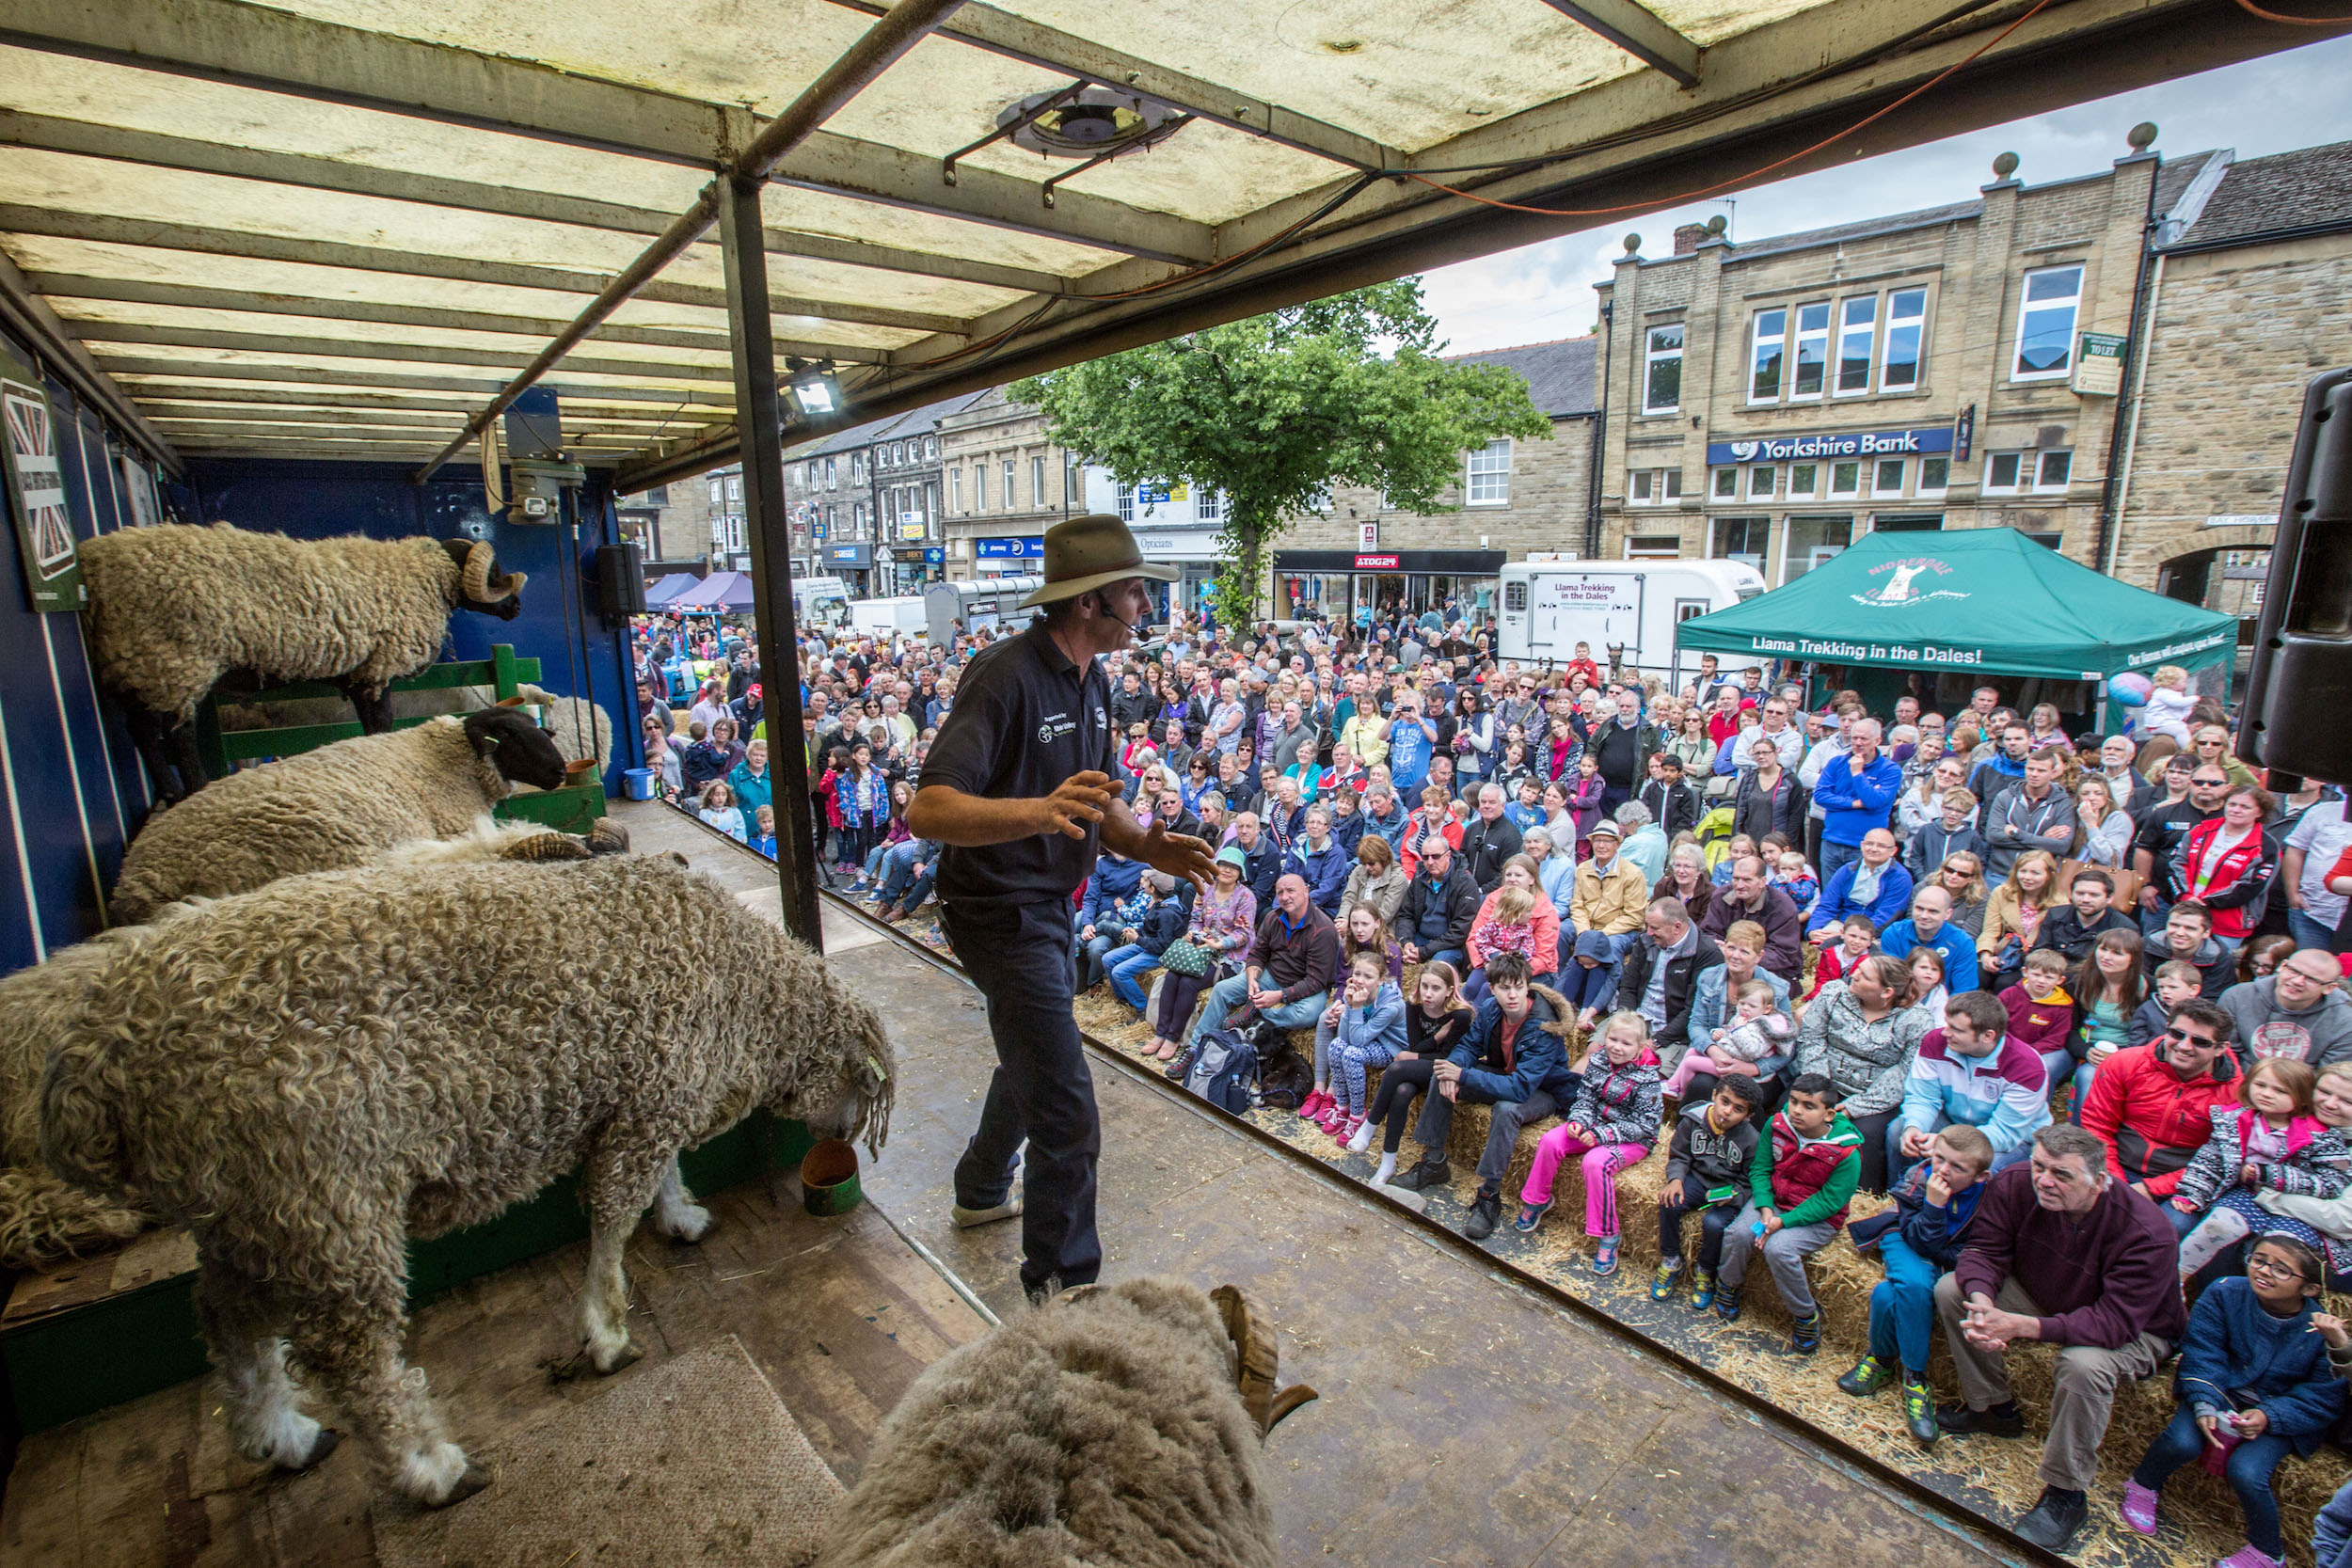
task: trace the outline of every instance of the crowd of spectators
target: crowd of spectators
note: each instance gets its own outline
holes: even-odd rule
[[[1152,1026],[1151,1054],[1182,1079],[1208,1033],[1271,1028],[1312,1037],[1312,1082],[1296,1113],[1375,1164],[1375,1182],[1414,1196],[1448,1187],[1447,1133],[1461,1105],[1487,1112],[1465,1235],[1540,1227],[1573,1159],[1596,1274],[1618,1267],[1617,1177],[1651,1156],[1664,1162],[1653,1298],[1737,1321],[1757,1255],[1806,1355],[1822,1340],[1805,1260],[1843,1230],[1886,1267],[1869,1307],[1869,1351],[1836,1385],[1857,1399],[1893,1390],[1918,1442],[2023,1432],[2004,1354],[2032,1338],[2061,1344],[2028,1539],[2058,1549],[2082,1527],[2116,1389],[2176,1362],[2182,1418],[2134,1464],[2122,1522],[2153,1534],[2165,1480],[2201,1455],[2224,1470],[2245,1511],[2248,1544],[2227,1568],[2278,1562],[2284,1549],[2267,1478],[2342,1418],[2352,1336],[2314,1304],[2352,1271],[2352,1012],[2338,955],[2352,945],[2352,832],[2342,790],[2320,783],[2274,795],[2232,754],[2226,713],[2162,670],[2163,730],[2074,736],[2050,702],[2017,710],[1988,684],[1941,712],[1925,677],[1872,713],[1860,698],[1707,660],[1680,689],[1589,653],[1539,668],[1494,658],[1477,616],[1452,608],[1350,627],[1308,621],[1233,633],[1182,616],[1163,640],[1110,660],[1120,778],[1137,816],[1212,842],[1217,878],[1199,890],[1105,854],[1072,913],[1073,963]],[[903,825],[930,740],[981,636],[946,646],[805,636],[800,673],[810,826],[828,879],[902,920],[929,896],[937,852]],[[639,699],[663,792],[756,847],[777,810],[749,640],[653,623],[642,638]],[[1963,1400],[1937,1407],[1926,1377],[1938,1340],[1957,1367]],[[1515,1195],[1502,1187],[1523,1132],[1540,1131],[1534,1171]],[[1396,1169],[1407,1128],[1424,1153]],[[1852,1221],[1858,1193],[1889,1200]]]

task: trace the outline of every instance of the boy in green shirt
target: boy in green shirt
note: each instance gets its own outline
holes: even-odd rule
[[[1750,1165],[1751,1198],[1725,1233],[1714,1308],[1725,1323],[1738,1321],[1740,1291],[1752,1248],[1761,1250],[1783,1301],[1795,1320],[1790,1349],[1801,1354],[1814,1354],[1820,1342],[1820,1316],[1804,1270],[1804,1259],[1829,1243],[1843,1224],[1860,1176],[1862,1137],[1840,1109],[1836,1086],[1824,1075],[1810,1072],[1793,1080],[1784,1108],[1771,1118]]]

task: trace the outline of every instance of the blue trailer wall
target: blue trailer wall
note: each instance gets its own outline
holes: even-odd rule
[[[578,551],[563,527],[489,521],[478,467],[452,466],[431,486],[414,487],[405,466],[237,459],[190,464],[187,483],[170,491],[177,521],[220,521],[307,538],[356,533],[389,538],[426,533],[444,538],[485,528],[504,570],[530,573],[520,615],[507,622],[465,611],[453,616],[447,657],[484,658],[494,641],[542,660],[542,686],[558,696],[593,695],[606,713],[617,755],[607,757],[607,788],[617,788],[620,768],[640,761],[624,631],[607,626],[596,609],[595,549],[619,537],[609,494],[594,480],[582,500]],[[103,895],[151,804],[148,784],[119,711],[92,682],[79,616],[31,612],[14,531],[8,528],[9,581],[0,588],[0,974],[23,967],[103,928]],[[75,531],[83,540],[131,524],[118,459],[130,449],[52,376],[48,380]]]

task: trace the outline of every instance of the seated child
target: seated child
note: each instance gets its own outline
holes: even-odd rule
[[[1474,1006],[1484,1003],[1488,992],[1484,967],[1497,952],[1515,952],[1529,960],[1529,969],[1540,983],[1549,983],[1549,965],[1556,960],[1556,935],[1549,942],[1539,942],[1535,915],[1537,893],[1521,886],[1504,885],[1488,896],[1467,938],[1467,951],[1472,969],[1465,978],[1463,996]]]
[[[1803,999],[1809,1003],[1833,980],[1849,978],[1859,964],[1875,951],[1878,928],[1874,923],[1863,916],[1849,916],[1839,929],[1836,942],[1824,941],[1817,961],[1813,985]],[[1822,934],[1826,939],[1831,933],[1826,927]]]
[[[1778,1011],[1772,987],[1758,978],[1742,983],[1735,992],[1736,1017],[1728,1025],[1716,1029],[1705,1051],[1687,1051],[1673,1075],[1662,1085],[1663,1095],[1678,1099],[1695,1073],[1719,1074],[1734,1064],[1755,1064],[1788,1051],[1794,1037],[1794,1024],[1788,1016]]]
[[[1744,833],[1737,833],[1730,839],[1721,859],[1716,862],[1710,870],[1710,880],[1716,888],[1729,887],[1733,866],[1739,859],[1756,855],[1757,850],[1754,838]]]
[[[2169,1027],[2171,1011],[2185,1000],[2200,995],[2203,975],[2194,964],[2175,958],[2159,964],[2154,971],[2153,990],[2129,1022],[2129,1046],[2144,1046],[2162,1037]]]
[[[1154,870],[1145,874],[1138,889],[1150,897],[1140,918],[1113,931],[1120,943],[1102,954],[1099,970],[1109,982],[1115,994],[1141,1015],[1149,999],[1143,982],[1158,965],[1168,946],[1185,930],[1190,916],[1182,895],[1189,888],[1170,874]]]
[[[1534,1232],[1551,1205],[1554,1179],[1560,1164],[1572,1152],[1581,1153],[1587,1233],[1598,1241],[1592,1272],[1604,1277],[1616,1272],[1620,1232],[1614,1184],[1619,1171],[1645,1158],[1657,1140],[1662,1114],[1659,1062],[1651,1048],[1649,1024],[1638,1012],[1621,1011],[1609,1016],[1601,1027],[1599,1043],[1585,1062],[1581,1084],[1562,1124],[1546,1132],[1538,1146],[1514,1228],[1522,1234]]]
[[[2311,1248],[2285,1236],[2270,1235],[2254,1243],[2246,1276],[2219,1280],[2201,1295],[2190,1314],[2174,1385],[2179,1404],[2171,1423],[2153,1440],[2126,1484],[2120,1511],[2125,1525],[2141,1535],[2156,1535],[2161,1491],[2172,1474],[2195,1460],[2217,1465],[2238,1497],[2249,1544],[2221,1561],[2221,1568],[2280,1568],[2285,1551],[2271,1476],[2287,1454],[2312,1454],[2344,1410],[2345,1390],[2336,1364],[2338,1349],[2352,1345],[2337,1319],[2331,1332],[2321,1330],[2313,1304],[2321,1290],[2319,1258]]]
[[[1544,825],[1549,820],[1541,802],[1541,782],[1532,774],[1520,779],[1517,786],[1517,798],[1506,806],[1505,813],[1507,819],[1523,832],[1530,827]]]
[[[2237,1106],[2217,1106],[2210,1112],[2212,1133],[2184,1170],[2169,1202],[2177,1214],[2205,1216],[2182,1239],[2180,1266],[2185,1281],[2218,1252],[2255,1230],[2286,1234],[2317,1253],[2326,1243],[2317,1231],[2301,1222],[2270,1212],[2256,1202],[2255,1192],[2265,1189],[2324,1198],[2337,1196],[2346,1186],[2346,1147],[2341,1134],[2319,1122],[2312,1113],[2315,1075],[2308,1065],[2293,1058],[2274,1057],[2258,1060],[2240,1079]]]
[[[1400,988],[1390,980],[1383,953],[1368,949],[1354,955],[1337,1008],[1317,1024],[1313,1048],[1318,1088],[1328,1084],[1331,1106],[1319,1125],[1345,1144],[1365,1125],[1367,1069],[1385,1068],[1406,1045],[1405,1004]]]
[[[2348,1184],[2332,1199],[2265,1190],[2256,1192],[2256,1200],[2271,1217],[2296,1221],[2311,1227],[2324,1239],[2323,1256],[2328,1267],[2330,1289],[2343,1289],[2342,1279],[2352,1275],[2352,1184]],[[2330,1063],[2319,1069],[2312,1095],[2313,1114],[2324,1126],[2333,1129],[2352,1146],[2352,1058]],[[2341,1168],[2352,1173],[2352,1155],[2338,1164]],[[2259,1234],[2270,1227],[2255,1221],[2254,1231]]]
[[[1752,1248],[1762,1252],[1782,1300],[1795,1320],[1790,1348],[1806,1355],[1819,1351],[1821,1319],[1804,1270],[1804,1259],[1836,1238],[1860,1178],[1862,1136],[1838,1106],[1839,1093],[1828,1076],[1804,1072],[1792,1081],[1784,1107],[1770,1119],[1752,1164],[1750,1199],[1726,1231],[1713,1307],[1724,1323],[1739,1320],[1741,1290]]]
[[[1766,1100],[1761,1083],[1753,1077],[1730,1076],[1719,1080],[1709,1100],[1685,1106],[1674,1124],[1659,1206],[1661,1260],[1650,1291],[1653,1301],[1670,1297],[1683,1271],[1682,1235],[1686,1217],[1695,1212],[1701,1219],[1700,1243],[1689,1296],[1692,1310],[1704,1312],[1711,1306],[1724,1233],[1748,1197],[1750,1164],[1759,1134],[1755,1121]]]
[[[764,804],[755,808],[755,831],[749,840],[749,847],[773,860],[776,853],[775,828],[773,806]]]
[[[1799,851],[1788,849],[1781,853],[1767,881],[1786,893],[1796,906],[1801,919],[1808,918],[1820,894],[1820,879]]]
[[[2185,721],[2195,705],[2195,699],[2186,692],[2186,670],[2175,665],[2164,665],[2151,673],[2152,690],[2139,714],[2137,727],[2144,736],[2164,736],[2172,738],[2182,752],[2191,748],[2191,736]]]
[[[2009,1036],[2042,1056],[2048,1086],[2053,1095],[2071,1074],[2074,1064],[2066,1043],[2074,1030],[2074,1006],[2066,987],[2068,966],[2062,954],[2054,948],[2041,948],[2026,956],[2019,982],[2001,990],[1997,995],[2009,1014]]]
[[[1927,1372],[1936,1324],[1933,1292],[1938,1276],[1955,1267],[1994,1156],[1991,1140],[1977,1127],[1957,1123],[1935,1133],[1925,1161],[1915,1164],[1894,1189],[1892,1207],[1849,1226],[1849,1237],[1857,1249],[1878,1248],[1887,1274],[1869,1297],[1869,1350],[1857,1365],[1837,1380],[1838,1388],[1854,1397],[1867,1397],[1899,1379],[1905,1424],[1914,1439],[1931,1446],[1941,1436]]]
[[[1561,989],[1570,1005],[1572,1017],[1589,1011],[1599,1013],[1613,1006],[1619,968],[1614,941],[1600,931],[1586,931],[1576,935],[1570,961],[1561,971]]]
[[[722,781],[714,780],[704,786],[699,799],[698,816],[702,821],[740,841],[747,837],[746,829],[741,811],[735,803],[732,789]]]

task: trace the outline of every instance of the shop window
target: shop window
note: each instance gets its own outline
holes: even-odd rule
[[[1872,486],[1871,492],[1874,498],[1899,497],[1903,493],[1907,461],[1899,458],[1876,460],[1873,465]]]
[[[1797,307],[1794,376],[1790,392],[1791,401],[1819,400],[1825,386],[1831,305],[1826,300]]]
[[[1821,466],[1814,463],[1802,463],[1789,466],[1787,499],[1793,501],[1817,499]]]
[[[1678,412],[1684,340],[1684,325],[1677,324],[1648,329],[1645,361],[1644,412],[1653,414]]]
[[[1492,440],[1469,453],[1466,503],[1472,506],[1497,506],[1508,504],[1513,444],[1509,436]],[[1328,511],[1327,491],[1318,511]]]
[[[1923,499],[1943,497],[1948,489],[1950,462],[1947,457],[1934,456],[1921,458],[1916,494]]]
[[[1892,291],[1887,296],[1887,317],[1880,384],[1882,391],[1905,390],[1917,387],[1923,374],[1923,337],[1926,291],[1922,289]]]
[[[1766,403],[1777,401],[1781,395],[1788,311],[1784,307],[1756,312],[1753,325],[1749,396],[1750,402]]]
[[[1851,543],[1852,520],[1851,515],[1789,517],[1787,524],[1783,580],[1785,584],[1834,558]]]
[[[1866,394],[1869,390],[1877,324],[1877,296],[1867,295],[1848,298],[1841,302],[1836,396]]]
[[[2011,376],[2016,382],[2064,377],[2071,370],[2084,272],[2082,264],[2035,269],[2025,274]]]
[[[1934,531],[1942,530],[1944,519],[1942,514],[1911,515],[1892,514],[1879,514],[1873,517],[1871,525],[1873,532],[1885,532]]]
[[[1678,534],[1629,536],[1626,546],[1626,558],[1629,560],[1640,559],[1678,559],[1681,552],[1681,542]]]
[[[1748,565],[1761,573],[1767,558],[1770,525],[1769,518],[1762,516],[1716,518],[1711,524],[1712,545],[1709,558],[1735,561]]]
[[[1739,469],[1730,467],[1713,469],[1710,492],[1713,498],[1720,500],[1737,500],[1739,494]]]
[[[1830,497],[1834,499],[1846,499],[1859,496],[1861,481],[1861,464],[1856,461],[1841,461],[1830,465]]]

